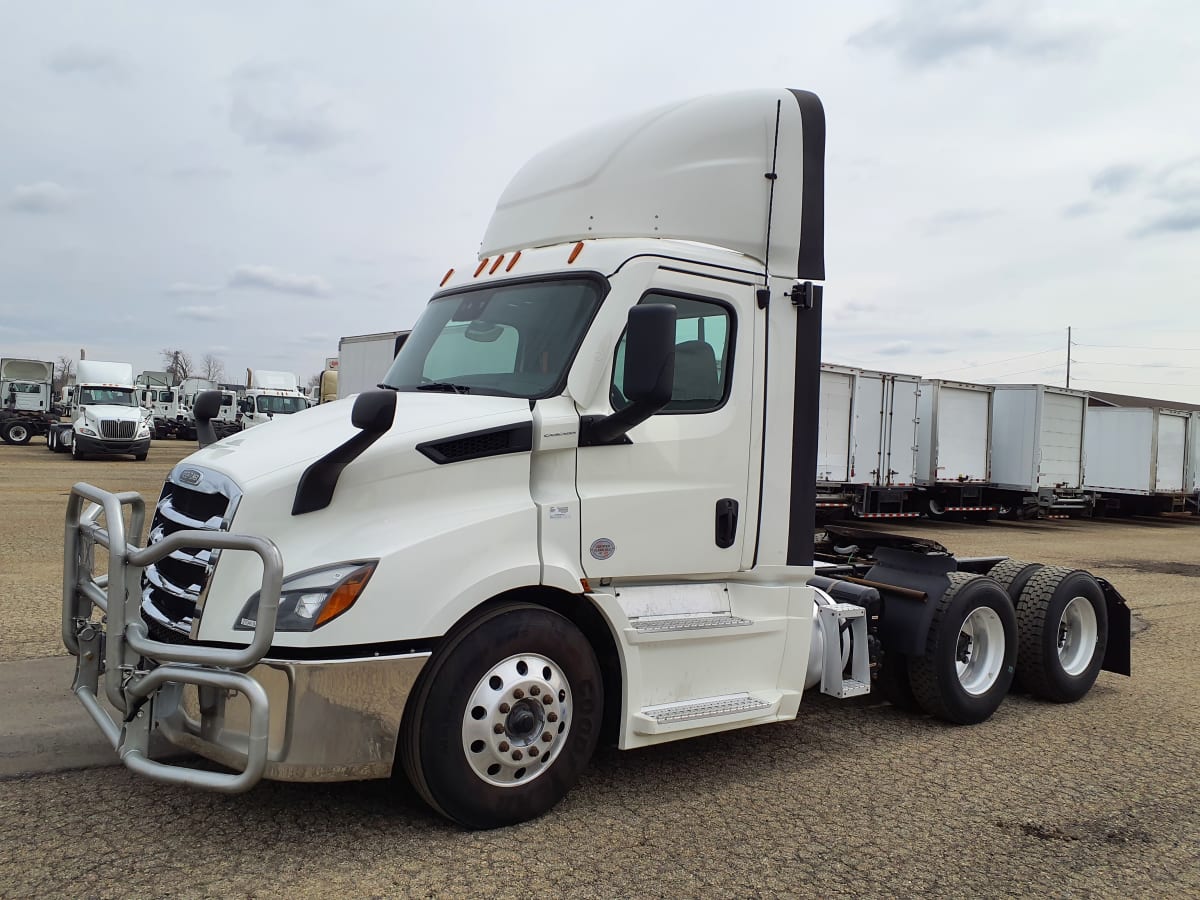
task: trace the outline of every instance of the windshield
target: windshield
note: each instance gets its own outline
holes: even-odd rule
[[[159,391],[159,401],[161,402],[168,403],[173,402],[174,398],[173,392],[169,391]]]
[[[438,297],[432,300],[409,336],[381,386],[408,391],[437,391],[537,398],[550,395],[560,389],[568,367],[605,291],[603,282],[590,276],[510,284]]]
[[[308,408],[304,398],[293,396],[283,396],[261,395],[257,397],[257,410],[262,413],[283,414],[291,414]]]
[[[133,390],[126,388],[108,388],[82,387],[78,390],[78,402],[80,406],[88,405],[137,406]]]

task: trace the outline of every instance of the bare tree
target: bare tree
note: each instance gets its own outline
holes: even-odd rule
[[[200,369],[200,376],[207,380],[216,383],[222,382],[225,376],[223,363],[221,359],[210,353],[208,353],[203,356]]]
[[[60,355],[57,359],[55,370],[53,385],[53,389],[56,397],[63,387],[67,384],[74,372],[75,360],[67,355]]]
[[[307,388],[319,388],[321,384],[322,373],[318,373],[309,377],[307,384]]]
[[[189,354],[181,350],[168,348],[161,351],[163,369],[173,375],[177,384],[190,377],[192,370],[192,361]]]

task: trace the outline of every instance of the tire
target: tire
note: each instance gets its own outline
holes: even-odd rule
[[[78,443],[73,439],[70,446],[70,451],[71,455],[74,460],[79,460],[84,458],[85,456],[78,451]]]
[[[507,826],[534,818],[552,808],[572,787],[591,758],[599,736],[603,710],[603,678],[597,658],[583,634],[565,616],[533,604],[511,603],[490,609],[449,636],[424,669],[405,712],[400,738],[401,763],[415,790],[439,813],[471,829]]]
[[[925,655],[909,659],[909,676],[915,700],[927,713],[955,724],[976,724],[989,718],[999,706],[1012,684],[1017,652],[1017,624],[1012,602],[1005,590],[991,578],[963,573],[951,573],[949,589],[938,599],[926,641]]]
[[[3,437],[6,442],[16,445],[27,445],[31,440],[33,433],[25,423],[17,421],[18,422],[12,422],[4,426]]]
[[[1058,703],[1074,702],[1085,696],[1096,680],[1103,663],[1108,637],[1107,608],[1102,588],[1088,572],[1055,566],[1044,568],[1030,579],[1022,592],[1017,607],[1019,642],[1017,677],[1021,685],[1034,696]]]
[[[1016,608],[1021,593],[1030,578],[1043,568],[1043,564],[1033,563],[1012,559],[1008,559],[994,565],[988,572],[988,576],[998,582],[1006,591]]]
[[[47,432],[46,437],[46,443],[47,449],[51,452],[55,452],[56,435],[56,431],[54,428],[50,428]]]
[[[140,454],[135,454],[134,457],[136,461],[146,461],[148,454],[146,453],[142,453]]]

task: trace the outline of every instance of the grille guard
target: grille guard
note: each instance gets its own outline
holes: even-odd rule
[[[155,780],[230,793],[246,791],[261,779],[267,762],[269,699],[260,684],[244,673],[260,661],[269,649],[274,635],[283,571],[282,555],[273,541],[255,536],[196,530],[178,531],[145,548],[127,542],[123,508],[130,507],[129,533],[140,536],[145,523],[145,502],[136,492],[111,493],[81,481],[73,487],[68,502],[65,527],[62,638],[67,649],[78,658],[72,690],[128,768]],[[148,566],[183,548],[254,551],[263,563],[258,622],[249,645],[238,649],[173,644],[152,640],[140,615],[142,571]],[[155,720],[154,701],[172,702],[178,691],[159,692],[167,686],[193,683],[202,689],[236,691],[246,696],[251,711],[245,768],[236,774],[165,764],[148,759],[147,751]],[[95,546],[107,549],[107,575],[94,575]],[[105,699],[125,717],[117,722],[100,702],[99,689],[103,678]],[[93,606],[103,613],[99,622],[92,620]]]

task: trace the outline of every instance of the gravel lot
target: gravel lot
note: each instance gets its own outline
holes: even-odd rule
[[[1199,524],[1188,520],[909,525],[964,555],[1000,554],[1090,569],[1111,579],[1128,598],[1144,630],[1134,640],[1132,680],[1104,673],[1090,695],[1076,705],[1056,706],[1013,695],[987,724],[962,729],[903,714],[869,699],[844,704],[821,696],[806,700],[796,721],[632,752],[603,749],[568,800],[539,821],[494,832],[468,834],[430,815],[407,790],[380,783],[317,786],[263,783],[247,796],[224,797],[150,783],[114,766],[0,780],[0,896],[606,896],[905,895],[1200,896],[1200,669]],[[192,445],[156,441],[148,461],[77,462],[49,454],[37,438],[30,447],[0,447],[0,617],[0,662],[59,654],[62,512],[71,483],[84,479],[109,489],[137,489],[152,503],[165,473]]]

